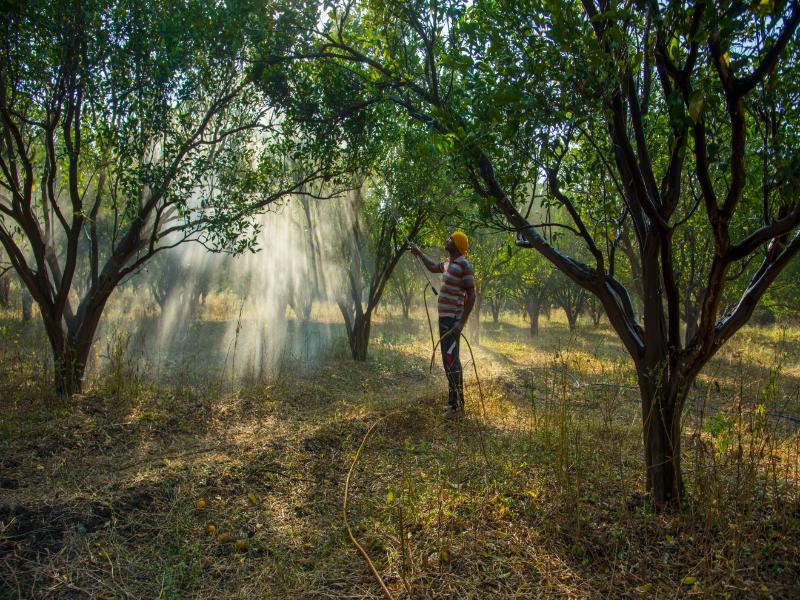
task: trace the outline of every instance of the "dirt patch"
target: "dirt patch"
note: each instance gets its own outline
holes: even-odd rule
[[[160,482],[156,485],[146,482],[125,489],[110,503],[94,501],[78,501],[68,504],[47,505],[30,507],[21,505],[7,506],[0,506],[0,556],[13,552],[19,552],[36,554],[57,552],[64,545],[64,536],[69,532],[80,534],[92,533],[108,525],[113,518],[135,511],[148,509],[163,493],[166,482]]]
[[[104,525],[111,517],[113,512],[110,506],[90,502],[83,505],[68,506],[45,506],[39,507],[11,506],[0,507],[0,520],[7,528],[0,542],[0,555],[24,547],[28,548],[38,553],[43,551],[50,553],[58,551],[63,544],[64,535],[68,530],[80,533],[92,533]]]
[[[332,426],[324,426],[303,441],[303,448],[308,452],[312,454],[328,454],[339,451],[343,445],[344,439],[352,436],[352,432],[348,432],[344,428]]]

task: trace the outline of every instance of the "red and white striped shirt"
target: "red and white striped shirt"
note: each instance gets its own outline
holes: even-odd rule
[[[438,312],[440,317],[461,317],[464,309],[466,294],[466,290],[475,288],[474,273],[473,268],[467,259],[462,255],[454,260],[442,263],[443,269],[442,283],[438,297]]]

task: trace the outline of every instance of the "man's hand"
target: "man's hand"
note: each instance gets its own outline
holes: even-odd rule
[[[409,248],[409,249],[413,255],[417,256],[421,256],[423,254],[422,253],[418,246],[412,242],[408,242]]]

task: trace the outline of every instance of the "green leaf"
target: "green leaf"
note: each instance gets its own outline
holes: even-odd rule
[[[667,51],[669,57],[672,61],[677,62],[680,57],[678,39],[675,37],[673,37],[670,42],[668,48],[668,53]]]
[[[702,90],[695,90],[690,94],[688,101],[688,113],[694,123],[698,123],[704,104],[704,98]]]
[[[500,91],[496,94],[495,99],[497,103],[504,104],[511,104],[519,102],[521,99],[522,95],[521,91],[517,88],[513,87],[505,87]]]
[[[761,0],[752,8],[759,16],[764,17],[769,15],[773,13],[775,6],[774,0]]]

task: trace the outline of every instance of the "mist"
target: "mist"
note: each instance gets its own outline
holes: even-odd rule
[[[299,195],[256,217],[258,229],[256,251],[235,255],[211,251],[199,243],[186,243],[166,252],[131,281],[132,290],[118,290],[116,299],[117,315],[104,321],[98,337],[99,370],[106,368],[113,359],[115,345],[123,344],[125,354],[138,370],[160,379],[183,373],[195,376],[234,379],[271,377],[284,368],[309,367],[323,357],[344,332],[336,300],[346,276],[342,243],[352,221],[347,197],[315,201]]]

